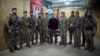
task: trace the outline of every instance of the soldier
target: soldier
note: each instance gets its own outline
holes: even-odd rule
[[[47,14],[46,12],[45,17],[43,21],[43,33],[44,37],[43,35],[44,38],[44,42],[47,42],[48,44],[49,40],[49,36],[48,32],[49,34],[48,29],[48,12]]]
[[[66,38],[67,34],[66,36],[67,30],[67,28],[68,24],[67,19],[65,15],[65,12],[61,12],[61,16],[59,20],[59,26],[61,39],[60,45],[62,45],[66,46],[67,40],[67,36]]]
[[[14,50],[19,50],[19,48],[17,46],[17,40],[20,30],[20,20],[18,15],[17,17],[17,8],[12,8],[12,14],[9,14],[8,18],[7,16],[7,22],[6,22],[9,34],[10,38],[9,39],[9,51],[12,53],[14,53]]]
[[[84,15],[81,17],[82,21],[82,45],[80,46],[85,46],[86,40],[84,29],[84,22],[83,22],[86,17],[87,19],[87,14],[88,10],[86,10],[85,15]]]
[[[52,12],[52,16],[50,20],[49,19],[48,27],[50,31],[50,35],[49,42],[51,45],[53,42],[53,35],[55,38],[55,46],[57,43],[57,36],[58,24],[58,19],[55,18],[55,14],[53,13]]]
[[[81,19],[79,15],[79,11],[77,11],[75,16],[74,25],[74,46],[72,47],[78,47],[80,50],[81,37],[80,39],[81,35]]]
[[[36,43],[38,43],[38,34],[40,34],[40,44],[43,44],[43,38],[44,40],[43,35],[43,20],[44,18],[43,13],[39,13],[39,16],[36,20]]]
[[[74,11],[72,11],[71,13],[71,17],[70,15],[68,22],[69,32],[70,37],[69,35],[69,43],[67,44],[72,44],[72,37],[74,29],[73,30],[74,26],[73,28],[73,23],[75,16],[74,15]]]
[[[21,22],[22,26],[21,30],[22,28],[22,37],[25,41],[27,44],[26,46],[28,47],[32,47],[30,45],[30,21],[28,17],[27,16],[27,11],[25,11],[23,12],[24,16],[23,15]],[[21,43],[21,47],[22,49],[22,44],[23,44],[21,41],[20,45]]]
[[[35,38],[34,34],[35,35],[36,26],[36,22],[35,17],[33,14],[33,12],[30,12],[30,18],[29,16],[31,27],[31,37],[32,45],[36,44],[34,42]]]
[[[84,29],[85,33],[86,41],[86,45],[85,50],[89,50],[90,52],[94,51],[94,39],[93,38],[96,33],[97,27],[97,23],[95,18],[94,20],[94,17],[92,15],[92,11],[89,10],[87,13],[87,18],[84,19],[84,25],[85,31]]]

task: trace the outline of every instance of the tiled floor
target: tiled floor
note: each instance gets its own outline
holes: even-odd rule
[[[38,44],[34,46],[31,47],[33,48],[29,48],[25,47],[21,50],[17,51],[14,53],[13,54],[8,52],[8,50],[7,50],[0,52],[0,56],[100,56],[100,38],[95,38],[95,44],[96,48],[95,52],[89,52],[85,50],[84,51],[82,46],[81,49],[73,48],[72,45],[67,45],[66,47],[52,44],[53,45],[50,45],[46,43],[43,45]],[[59,39],[60,41],[60,38]]]

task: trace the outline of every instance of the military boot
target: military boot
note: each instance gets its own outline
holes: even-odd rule
[[[9,51],[10,53],[14,53],[14,49],[11,47],[10,46]]]
[[[20,49],[16,46],[14,46],[14,50],[18,50]]]

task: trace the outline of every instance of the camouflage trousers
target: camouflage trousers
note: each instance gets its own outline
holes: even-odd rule
[[[15,31],[11,31],[13,32],[9,33],[9,40],[8,47],[13,49],[14,51],[14,47],[17,46],[18,35],[15,34]]]
[[[43,32],[44,42],[49,42],[49,31],[47,30],[43,30]]]
[[[61,42],[61,43],[66,44],[67,42],[67,36],[66,32],[67,34],[66,30],[60,30]]]
[[[77,28],[74,32],[74,46],[79,47],[80,49],[81,41],[81,33]]]
[[[21,45],[25,42],[27,45],[28,47],[30,44],[30,30],[28,29],[23,29],[21,33],[20,44],[21,48],[23,46]]]
[[[94,48],[94,44],[93,33],[92,31],[85,31],[86,43],[86,47],[89,48],[93,49]]]
[[[35,40],[36,38],[36,43],[38,43],[39,35],[40,37],[40,44],[44,43],[43,42],[43,30],[36,30],[36,36]]]
[[[34,44],[35,36],[35,29],[31,29],[31,40],[32,44]]]

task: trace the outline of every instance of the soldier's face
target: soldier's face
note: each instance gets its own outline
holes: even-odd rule
[[[44,17],[44,14],[41,14],[42,17]]]
[[[71,15],[74,15],[74,12],[71,12]]]
[[[78,12],[77,14],[76,12],[76,16],[79,16]]]
[[[45,16],[46,17],[49,15],[46,13]]]
[[[87,16],[91,16],[91,13],[89,12],[88,11]]]
[[[65,17],[65,13],[64,12],[63,17]]]
[[[27,13],[24,13],[24,16],[27,16]]]
[[[64,17],[64,14],[61,14],[61,17]]]
[[[15,16],[17,14],[17,10],[12,10],[12,12]]]
[[[40,16],[43,14],[39,13],[39,17]]]
[[[33,16],[33,13],[30,13],[31,16]]]
[[[47,13],[45,16],[46,17],[48,17]]]
[[[55,14],[52,14],[52,17],[55,17]]]

